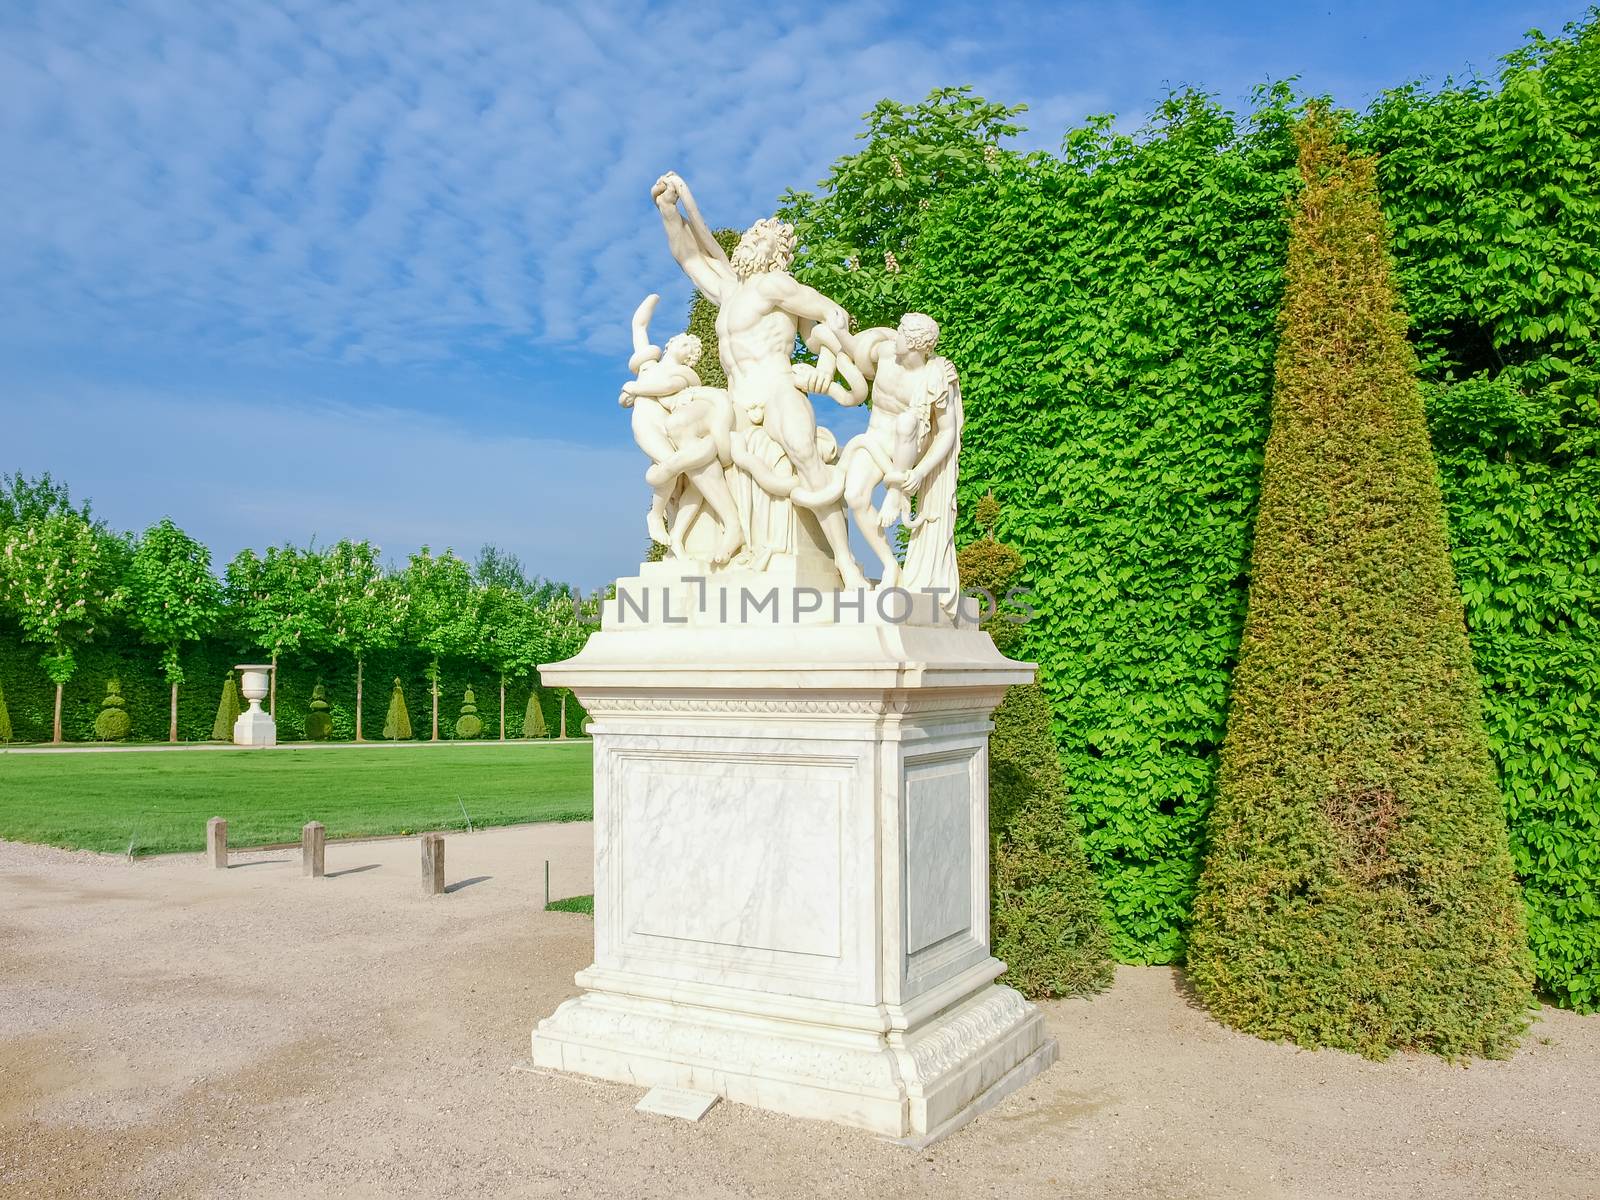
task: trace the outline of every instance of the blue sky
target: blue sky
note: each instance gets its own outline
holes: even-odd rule
[[[664,293],[659,333],[681,318],[689,290],[665,250],[647,189],[669,167],[687,176],[714,224],[741,225],[768,212],[784,187],[812,185],[851,143],[877,98],[918,99],[934,86],[969,83],[991,99],[1028,103],[1026,146],[1051,148],[1084,115],[1110,111],[1135,128],[1169,87],[1193,83],[1240,103],[1258,81],[1289,77],[1352,106],[1405,79],[1488,73],[1530,26],[1552,33],[1583,13],[1583,3],[832,3],[790,5],[485,2],[136,0],[131,3],[7,0],[0,24],[0,471],[54,472],[119,527],[141,528],[168,513],[225,559],[243,545],[369,536],[397,560],[423,542],[471,554],[487,540],[518,553],[532,570],[592,587],[628,570],[641,552],[647,491],[615,392],[627,369],[627,317],[646,291]]]

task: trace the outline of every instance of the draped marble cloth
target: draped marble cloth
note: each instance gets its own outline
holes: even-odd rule
[[[902,573],[902,586],[911,592],[929,588],[947,589],[940,594],[940,604],[952,619],[958,619],[960,607],[960,584],[954,541],[959,454],[964,417],[956,369],[949,360],[938,356],[928,363],[926,393],[922,400],[930,429],[936,418],[940,433],[949,429],[955,436],[947,457],[923,484],[917,499],[916,512],[908,523],[910,536]]]

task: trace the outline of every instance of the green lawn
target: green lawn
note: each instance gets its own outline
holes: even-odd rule
[[[592,746],[587,742],[357,749],[321,747],[205,752],[135,752],[27,755],[0,753],[0,838],[109,852],[152,853],[203,850],[207,818],[226,817],[231,848],[298,840],[303,823],[321,820],[330,838],[466,828],[463,803],[474,827],[589,818],[592,814]]]

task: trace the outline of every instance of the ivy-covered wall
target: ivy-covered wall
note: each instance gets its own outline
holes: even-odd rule
[[[156,651],[131,640],[92,642],[77,653],[79,668],[63,695],[63,731],[67,741],[94,741],[94,721],[110,677],[118,678],[132,724],[131,740],[166,741],[168,729],[169,693]],[[313,687],[321,679],[331,706],[334,740],[353,740],[356,666],[348,656],[290,654],[280,658],[277,691],[279,741],[302,741]],[[244,642],[214,640],[187,647],[182,660],[187,682],[179,692],[179,738],[184,741],[204,741],[210,737],[224,678],[235,664],[264,660]],[[38,648],[21,642],[13,631],[0,628],[0,677],[17,742],[49,741],[55,688],[40,666]],[[429,737],[431,708],[426,655],[405,650],[372,654],[364,671],[363,734],[367,740],[379,741],[395,677],[401,678],[414,730],[420,740]],[[498,678],[478,665],[447,658],[441,664],[440,737],[453,739],[464,688],[473,687],[486,739],[500,734]],[[532,681],[524,678],[507,680],[506,713],[507,737],[519,736]],[[558,735],[562,690],[539,688],[540,703],[551,736]],[[567,734],[580,737],[587,715],[572,694],[567,693]]]

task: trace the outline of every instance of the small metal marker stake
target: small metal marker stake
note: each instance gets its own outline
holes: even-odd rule
[[[207,854],[214,869],[228,869],[227,833],[227,821],[220,817],[212,817],[207,824]]]
[[[545,908],[548,909],[550,904],[550,862],[547,858],[544,865],[544,900]]]
[[[421,850],[422,890],[425,895],[441,895],[445,893],[444,876],[444,835],[436,832],[422,835],[420,839]]]
[[[319,822],[309,822],[302,827],[302,876],[309,878],[323,878],[325,871],[325,845],[326,841],[325,826]]]
[[[457,799],[467,825],[467,830],[470,834],[473,830],[471,819],[459,794],[458,793]]]

